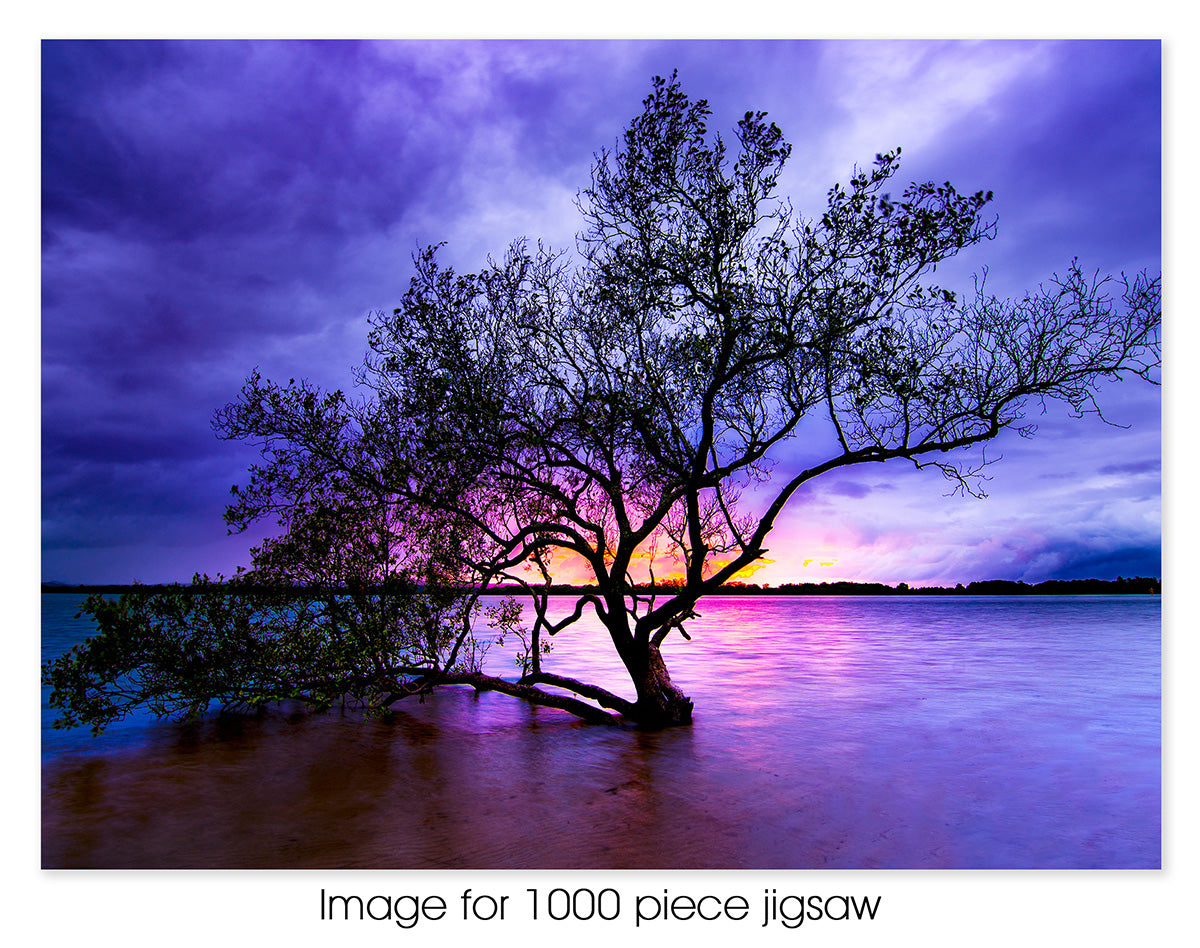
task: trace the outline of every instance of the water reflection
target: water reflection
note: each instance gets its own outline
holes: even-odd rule
[[[706,603],[690,643],[674,642],[666,652],[673,676],[697,702],[696,726],[657,733],[594,728],[552,709],[530,707],[505,696],[449,688],[424,703],[400,704],[394,722],[362,721],[349,714],[216,720],[187,728],[136,724],[97,749],[85,735],[58,734],[43,756],[43,859],[46,866],[613,868],[770,867],[1147,867],[1159,864],[1159,615],[1157,599],[1098,597],[1074,599],[721,599]],[[630,694],[601,629],[557,637],[554,670],[591,679]],[[510,659],[498,651],[489,657],[502,670]]]

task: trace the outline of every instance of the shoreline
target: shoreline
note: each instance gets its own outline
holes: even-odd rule
[[[718,591],[707,594],[703,599],[727,596],[894,596],[980,596],[1161,595],[1162,583],[1158,577],[1133,577],[1114,580],[1085,579],[1071,580],[1048,580],[1035,584],[1009,580],[974,581],[967,585],[911,587],[905,582],[890,587],[884,584],[843,582],[821,583],[790,583],[776,586],[737,582],[724,585]],[[42,583],[42,594],[114,595],[136,591],[156,593],[187,593],[192,588],[187,584],[84,584]],[[534,591],[552,596],[578,596],[596,592],[596,587],[558,585]],[[629,591],[642,595],[652,594],[670,596],[678,586],[632,586]],[[527,595],[526,590],[513,586],[489,587],[482,595]],[[230,587],[230,592],[276,592],[270,587],[243,586],[236,588]],[[330,589],[313,587],[295,587],[295,592],[328,593]]]

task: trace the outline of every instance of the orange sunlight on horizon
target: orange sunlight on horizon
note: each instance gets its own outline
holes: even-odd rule
[[[840,557],[823,544],[809,544],[806,554],[770,550],[762,559],[741,568],[727,583],[750,582],[774,586],[792,583],[839,581],[848,578],[834,572]],[[677,557],[639,551],[630,569],[634,582],[649,582],[652,568],[654,580],[659,583],[684,580],[683,562]],[[595,585],[595,578],[590,569],[578,555],[559,552],[555,560],[549,564],[549,572],[556,583],[575,585]],[[714,557],[710,562],[710,572],[722,567],[733,558],[727,555]],[[530,564],[523,569],[532,578],[537,576],[537,568]]]

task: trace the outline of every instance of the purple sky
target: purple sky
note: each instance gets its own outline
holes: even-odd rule
[[[676,68],[689,95],[710,99],[715,129],[728,130],[746,109],[766,109],[795,147],[780,188],[803,214],[819,211],[826,189],[883,150],[903,146],[902,179],[951,181],[961,190],[994,189],[1000,235],[938,277],[961,287],[985,265],[993,291],[1017,294],[1079,257],[1087,269],[1159,271],[1161,210],[1160,49],[1158,42],[419,42],[397,43],[45,43],[42,55],[42,578],[67,582],[185,581],[196,570],[230,573],[254,538],[225,536],[221,510],[255,452],[214,439],[208,421],[256,365],[270,378],[303,377],[344,388],[363,353],[368,312],[397,305],[420,245],[446,239],[446,260],[471,270],[518,235],[569,247],[579,224],[573,202],[597,149],[613,143],[658,75]],[[1160,573],[1160,391],[1126,382],[1104,392],[1103,405],[1118,428],[1050,413],[1032,441],[1006,437],[993,444],[988,500],[948,497],[943,479],[898,465],[852,470],[799,495],[774,536],[759,581],[871,580],[914,584]]]

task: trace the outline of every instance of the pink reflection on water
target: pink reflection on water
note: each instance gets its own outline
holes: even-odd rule
[[[671,641],[666,654],[674,678],[697,702],[695,726],[657,733],[593,728],[553,710],[530,708],[505,696],[450,688],[422,704],[401,704],[392,724],[331,715],[210,722],[190,729],[162,728],[123,748],[97,753],[83,739],[48,762],[43,773],[43,861],[48,866],[615,868],[832,867],[1130,867],[1159,865],[1158,601],[1111,597],[1099,600],[719,599],[705,603],[689,642]],[[602,629],[594,623],[560,638],[551,657],[556,671],[597,679],[628,695],[628,684]],[[489,656],[499,670],[512,659],[498,650]]]

